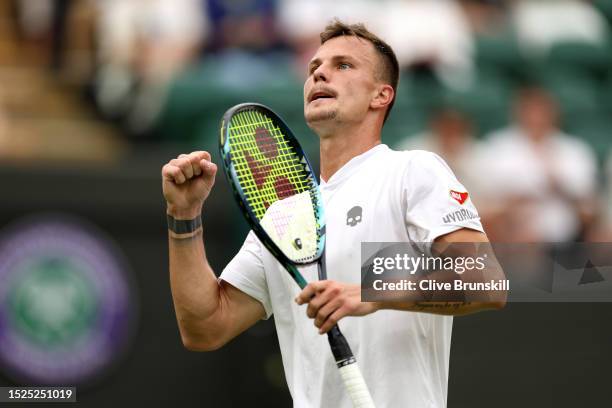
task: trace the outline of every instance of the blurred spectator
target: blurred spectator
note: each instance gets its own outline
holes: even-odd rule
[[[200,0],[97,0],[100,15],[98,27],[99,49],[99,69],[96,81],[96,101],[103,112],[112,117],[127,117],[128,128],[134,133],[145,132],[154,121],[163,102],[167,85],[176,74],[197,56],[207,33],[207,22]]]
[[[84,5],[85,0],[12,0],[17,22],[17,28],[21,38],[25,43],[27,48],[31,48],[29,57],[47,66],[58,73],[64,67],[64,63],[67,56],[67,49],[70,45],[69,32],[70,25],[75,23],[69,19],[74,18],[74,6]]]
[[[456,1],[444,0],[433,1],[425,0],[391,0],[380,5],[381,13],[376,28],[395,50],[400,65],[404,67],[428,65],[432,66],[441,81],[447,86],[454,88],[465,88],[471,84],[472,78],[472,55],[474,51],[474,45],[469,24],[462,9]]]
[[[431,65],[444,83],[452,87],[464,87],[471,79],[473,43],[469,27],[462,10],[454,0],[338,0],[331,2],[324,0],[285,0],[280,3],[279,19],[282,30],[288,37],[300,56],[301,66],[306,66],[306,59],[310,58],[319,42],[318,35],[329,21],[336,18],[352,23],[361,22],[377,33],[393,47],[401,67]]]
[[[51,44],[51,32],[54,4],[53,0],[14,0],[15,10],[17,22],[16,26],[19,33],[20,38],[24,43],[25,47],[37,63],[48,65],[50,61],[49,45]]]
[[[513,12],[513,19],[519,41],[524,51],[535,56],[546,54],[550,47],[559,42],[577,42],[594,45],[604,44],[609,34],[609,30],[605,18],[589,1],[577,0],[517,0]]]
[[[308,38],[319,44],[319,34],[328,23],[335,18],[352,23],[361,22],[369,26],[376,23],[376,17],[381,7],[385,7],[389,0],[338,0],[331,2],[324,0],[280,0],[279,5],[279,23],[285,35],[291,39],[299,39]]]
[[[433,152],[441,156],[447,163],[458,179],[469,191],[474,201],[478,200],[480,185],[482,174],[479,165],[481,158],[482,148],[475,138],[473,133],[472,124],[468,116],[459,109],[451,107],[443,107],[433,113],[429,122],[429,129],[422,133],[406,139],[397,145],[398,150],[424,150]]]
[[[332,2],[325,0],[280,0],[278,6],[278,22],[280,31],[292,47],[296,54],[295,68],[298,73],[305,75],[308,62],[320,44],[319,34],[330,21],[337,18],[349,23],[365,23],[371,30],[376,31],[376,22],[381,14],[381,10],[389,0],[336,0]]]
[[[505,31],[507,27],[507,19],[506,1],[502,0],[459,0],[459,3],[462,8],[466,18],[469,23],[472,32],[478,36],[495,36]]]
[[[229,48],[240,48],[258,51],[264,51],[272,49],[280,44],[275,21],[276,16],[277,0],[206,0],[208,16],[212,27],[211,34],[210,49],[217,51]]]
[[[566,242],[584,238],[595,214],[597,171],[596,158],[588,145],[580,140],[562,133],[558,128],[558,112],[556,104],[549,93],[539,88],[526,88],[519,92],[515,102],[515,124],[508,128],[493,133],[486,144],[485,159],[486,172],[483,176],[488,214],[492,214],[489,223],[496,240],[511,242]]]

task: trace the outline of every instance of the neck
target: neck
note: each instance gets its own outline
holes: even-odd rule
[[[320,134],[320,166],[321,178],[326,181],[350,160],[358,155],[362,154],[381,143],[380,129],[368,127],[356,128],[339,129],[329,134]]]

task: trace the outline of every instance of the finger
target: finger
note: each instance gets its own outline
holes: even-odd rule
[[[334,327],[338,323],[340,319],[347,315],[345,308],[341,307],[333,312],[330,316],[328,316],[324,323],[319,330],[319,334],[323,334],[326,333]]]
[[[310,318],[315,318],[319,312],[320,309],[325,306],[330,302],[335,301],[342,292],[341,288],[337,285],[330,283],[325,288],[322,292],[318,292],[310,301],[307,310],[307,316]]]
[[[200,160],[204,159],[208,161],[211,161],[211,155],[209,152],[205,151],[195,151],[191,153],[190,156],[197,158]]]
[[[299,305],[310,302],[310,301],[315,294],[323,290],[327,284],[328,281],[315,281],[317,282],[312,282],[307,285],[298,295],[295,299],[295,302]]]
[[[205,160],[211,162],[211,156],[209,152],[203,151],[195,151],[187,155],[190,161],[194,170],[194,175],[199,176],[202,172],[202,168],[200,165],[200,161]]]
[[[315,294],[310,300],[307,307],[306,313],[309,318],[315,318],[319,311],[319,309],[327,303],[328,302],[319,295]]]
[[[163,179],[167,180],[176,184],[180,184],[185,183],[186,179],[182,171],[179,167],[169,164],[167,164],[162,171]]]
[[[170,164],[179,167],[182,171],[187,180],[193,178],[194,174],[193,169],[191,165],[191,163],[187,157],[185,157],[176,159],[170,161]]]
[[[199,163],[200,161],[200,157],[193,153],[187,157],[190,162],[195,176],[200,176],[202,173],[202,169]]]
[[[209,178],[214,177],[217,171],[217,165],[207,160],[203,159],[204,160],[201,160],[199,164],[204,176]]]
[[[314,323],[315,327],[321,328],[327,320],[329,316],[333,314],[336,310],[340,308],[343,304],[342,299],[336,298],[328,302],[322,307],[318,311],[315,318]]]
[[[198,160],[205,159],[210,161],[211,160],[211,156],[209,152],[203,151],[194,151],[186,155],[185,153],[179,155],[177,158],[198,158]]]
[[[188,160],[191,164],[192,168],[192,172],[194,176],[199,176],[202,172],[202,171],[198,163],[199,159],[197,155],[197,153],[202,153],[200,152],[193,152],[189,154],[181,154],[176,158],[179,159],[184,159]]]

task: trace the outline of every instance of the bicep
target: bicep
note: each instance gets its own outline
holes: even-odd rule
[[[451,232],[439,236],[435,238],[431,248],[433,254],[445,257],[454,257],[467,256],[476,257],[488,252],[492,253],[490,244],[487,235],[480,231],[468,228],[460,228]]]

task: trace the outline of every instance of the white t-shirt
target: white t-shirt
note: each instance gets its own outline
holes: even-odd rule
[[[448,167],[436,154],[422,151],[396,152],[382,144],[352,159],[321,186],[326,216],[326,256],[328,279],[360,285],[361,268],[360,261],[361,242],[432,242],[436,237],[464,227],[483,231],[477,213],[469,197],[465,201],[452,196],[450,191],[465,192]],[[364,317],[344,317],[339,324],[354,353],[377,407],[445,407],[446,403],[452,317],[392,310],[382,310]],[[251,232],[239,252],[223,271],[221,278],[261,302],[268,317],[274,314],[286,378],[296,407],[352,407],[343,386],[325,335],[320,335],[307,315],[305,306],[297,306],[293,300],[300,291],[295,282]],[[317,266],[313,265],[299,268],[307,281],[317,280]]]

